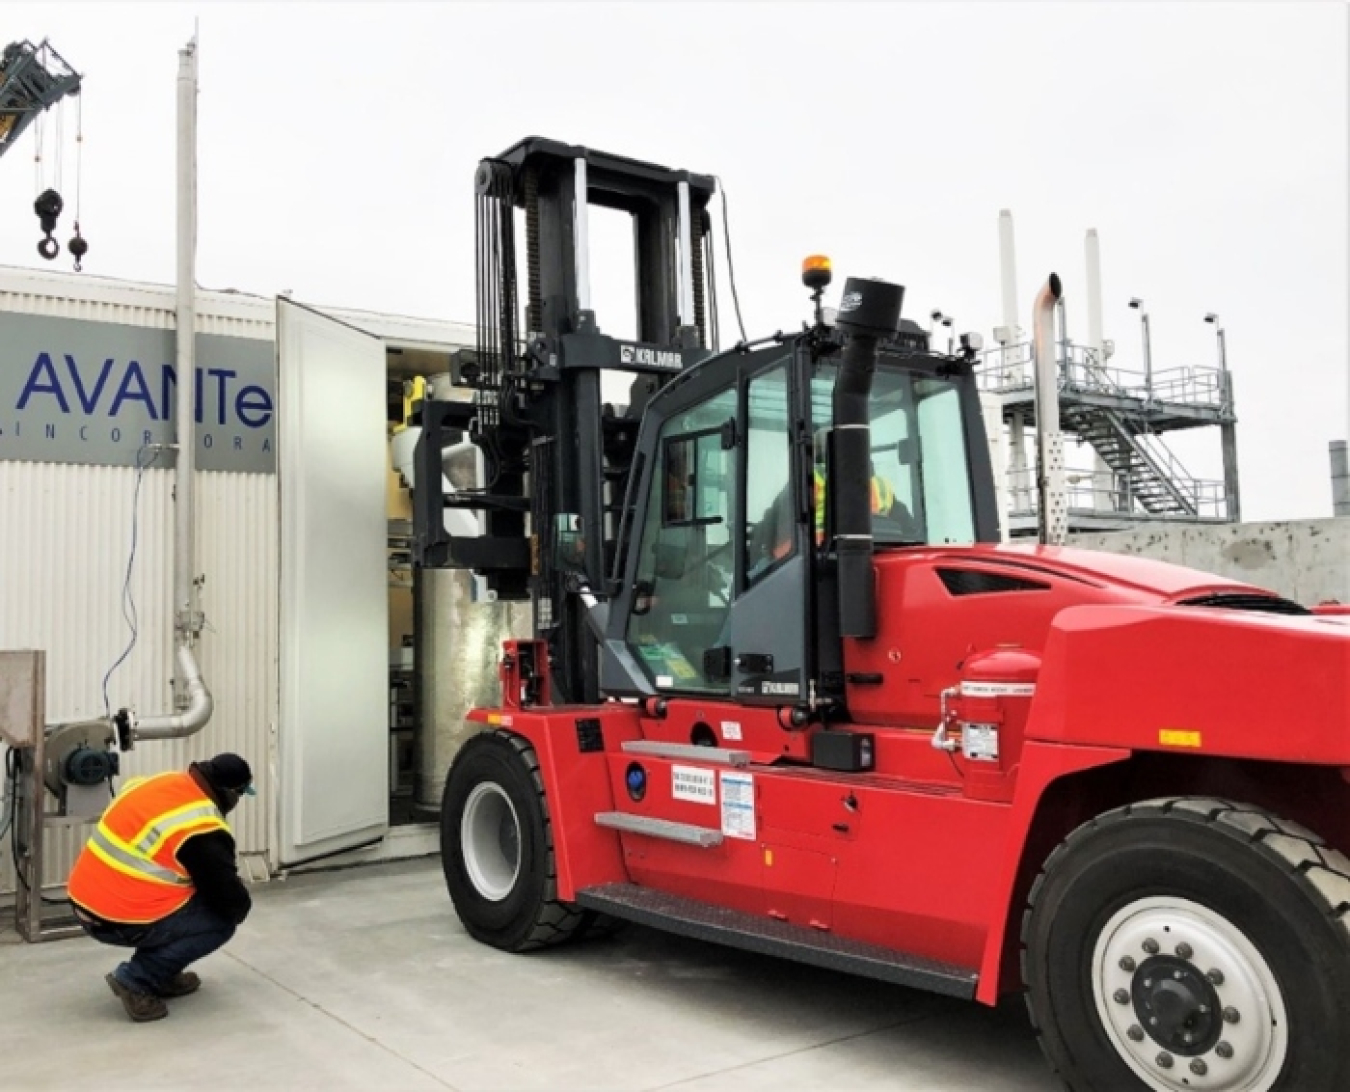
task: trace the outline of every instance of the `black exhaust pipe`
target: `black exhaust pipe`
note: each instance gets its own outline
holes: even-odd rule
[[[836,326],[848,336],[833,393],[834,432],[827,494],[832,508],[838,563],[839,615],[841,636],[864,638],[876,636],[875,576],[872,564],[873,542],[871,531],[871,460],[869,399],[880,342],[897,335],[904,294],[903,286],[872,279],[848,278],[837,313]]]

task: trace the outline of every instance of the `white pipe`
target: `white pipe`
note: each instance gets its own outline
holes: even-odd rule
[[[213,710],[213,700],[203,680],[192,648],[201,627],[193,575],[195,555],[195,412],[196,390],[195,349],[196,303],[195,295],[197,47],[195,37],[179,54],[177,133],[177,202],[176,417],[174,600],[177,672],[175,682],[177,713],[144,717],[129,714],[132,741],[172,739],[194,734],[208,722]]]
[[[195,38],[179,54],[177,113],[177,262],[176,347],[176,435],[174,595],[175,631],[178,642],[191,647],[197,635],[194,580],[195,468],[195,442],[194,415],[196,396],[195,351],[196,141],[197,60]]]
[[[1015,245],[1013,223],[1011,210],[1000,210],[999,219],[1000,269],[1001,277],[1003,324],[1008,333],[1008,344],[1015,344],[1018,339],[1019,308],[1017,298]]]
[[[1038,513],[1039,535],[1041,543],[1061,544],[1067,539],[1067,512],[1062,433],[1060,427],[1056,357],[1054,343],[1054,319],[1056,305],[1061,295],[1061,283],[1057,275],[1052,273],[1035,298],[1033,312],[1036,420],[1038,448]]]
[[[679,324],[683,327],[694,327],[694,300],[692,262],[692,224],[689,182],[681,180],[678,184],[679,276],[678,296],[679,302]]]
[[[203,681],[192,648],[185,644],[180,644],[177,649],[178,667],[187,690],[188,702],[186,709],[181,713],[140,718],[131,715],[131,732],[133,741],[161,740],[179,738],[193,734],[206,724],[213,712],[213,700]]]
[[[1097,368],[1104,367],[1103,303],[1099,241],[1096,229],[1088,229],[1085,240],[1086,279],[1085,285],[1089,347]]]
[[[579,311],[591,310],[590,281],[589,276],[588,179],[587,162],[583,155],[575,160],[574,179],[574,241],[576,293]]]

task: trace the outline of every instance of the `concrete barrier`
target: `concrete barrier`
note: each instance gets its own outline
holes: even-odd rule
[[[1126,532],[1070,534],[1069,544],[1090,549],[1147,556],[1257,585],[1308,606],[1331,600],[1350,604],[1350,516],[1296,521],[1202,526],[1178,524],[1157,524]]]

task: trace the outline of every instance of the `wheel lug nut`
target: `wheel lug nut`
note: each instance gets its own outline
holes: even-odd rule
[[[1137,1025],[1132,1025],[1127,1031],[1127,1035],[1132,1041],[1139,1042],[1143,1040],[1145,1036],[1144,1030]]]
[[[1237,1024],[1240,1020],[1240,1012],[1232,1006],[1224,1007],[1222,1014],[1224,1021],[1232,1024]]]
[[[1158,1018],[1155,1016],[1149,1016],[1149,1022],[1150,1026],[1157,1026],[1158,1022]]]
[[[1154,981],[1150,978],[1145,978],[1143,984],[1146,989],[1151,988]]]
[[[1204,1015],[1208,1014],[1209,1010],[1208,1006],[1204,1004],[1198,1005],[1198,1010],[1199,1014]]]
[[[1121,988],[1115,991],[1112,998],[1119,1004],[1124,1005],[1129,1003],[1130,997],[1129,993],[1125,989]]]
[[[1188,960],[1192,958],[1193,954],[1193,949],[1188,943],[1182,942],[1177,945],[1175,950],[1176,954],[1179,958]]]
[[[1202,1076],[1206,1074],[1208,1068],[1206,1063],[1200,1057],[1192,1060],[1189,1067],[1192,1072],[1197,1075]]]
[[[1174,980],[1179,980],[1183,977],[1182,972],[1178,970],[1173,972],[1172,976]]]
[[[1166,1052],[1162,1052],[1157,1055],[1156,1061],[1157,1065],[1164,1069],[1170,1069],[1174,1063],[1172,1056]]]
[[[1223,972],[1216,968],[1207,972],[1207,978],[1212,984],[1218,986],[1223,984],[1225,980]]]
[[[1143,941],[1142,946],[1143,950],[1150,955],[1157,955],[1160,949],[1158,944],[1153,938],[1148,938]]]
[[[1136,968],[1136,963],[1134,959],[1128,955],[1121,958],[1118,965],[1122,971],[1129,972],[1133,972]]]
[[[1220,1058],[1229,1059],[1233,1057],[1234,1051],[1232,1045],[1225,1041],[1219,1041],[1215,1048],[1215,1052]]]

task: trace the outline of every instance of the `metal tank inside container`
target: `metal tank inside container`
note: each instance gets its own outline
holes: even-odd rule
[[[414,808],[423,811],[439,811],[447,772],[457,750],[482,727],[464,719],[471,708],[500,705],[500,689],[497,674],[503,640],[533,636],[532,604],[497,601],[481,579],[462,569],[417,569],[414,576],[415,661],[418,675],[417,726],[414,736]],[[449,484],[456,490],[481,487],[481,455],[467,447],[449,455],[443,465]],[[458,401],[470,397],[472,392],[451,386],[448,376],[437,376],[427,381],[426,397]],[[479,517],[468,511],[447,509],[447,528],[453,534],[480,534]]]

